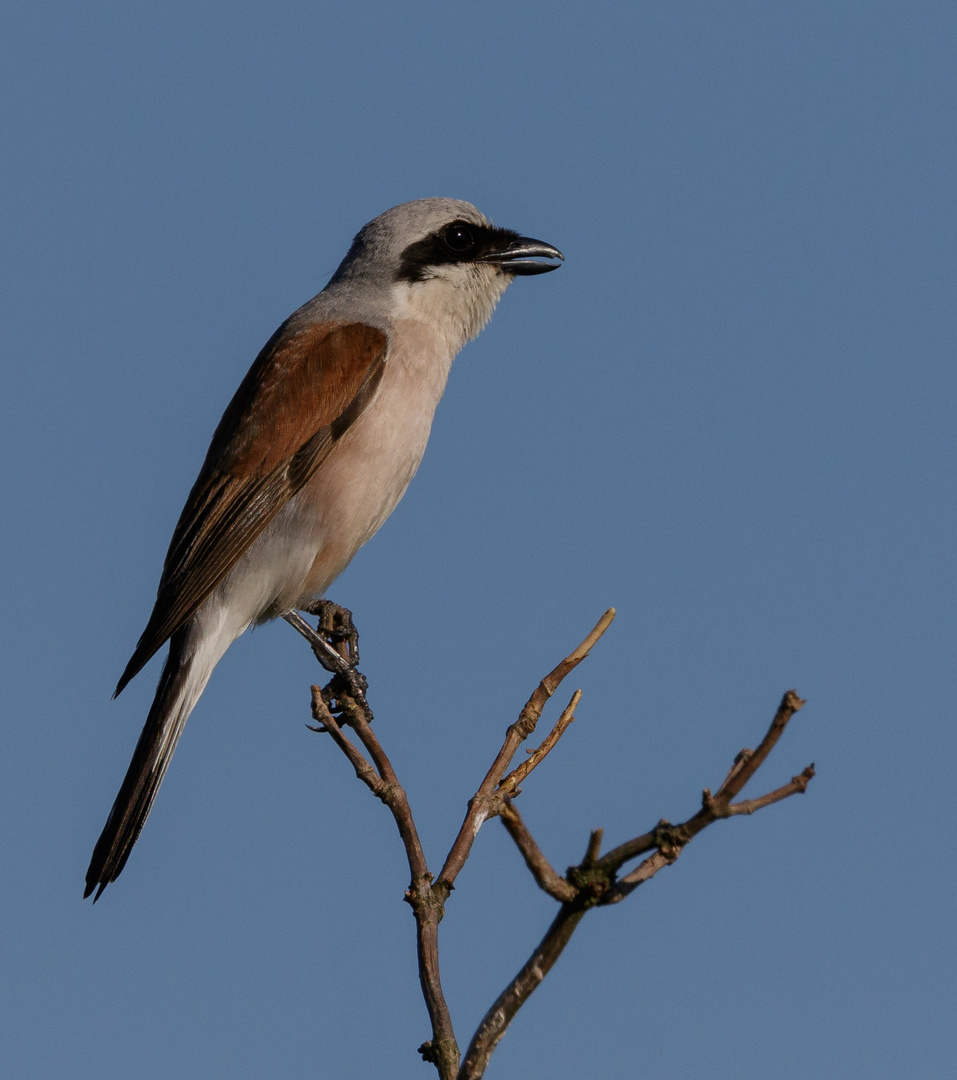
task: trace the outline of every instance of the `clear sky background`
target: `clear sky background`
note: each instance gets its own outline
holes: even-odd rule
[[[711,829],[627,904],[591,914],[493,1057],[489,1077],[846,1078],[950,1075],[957,1050],[954,655],[957,10],[951,2],[369,3],[33,3],[8,3],[0,17],[2,212],[3,667],[0,761],[0,1057],[5,1075],[26,1079],[428,1077],[414,1050],[430,1034],[417,987],[406,872],[392,821],[330,744],[304,730],[315,666],[307,647],[281,622],[247,635],[228,652],[195,713],[128,869],[95,907],[80,900],[86,863],[129,759],[155,685],[157,661],[113,704],[109,697],[149,612],[168,539],[222,409],[261,345],[285,316],[324,285],[360,225],[393,204],[431,194],[470,199],[497,222],[559,245],[568,261],[556,274],[515,283],[486,332],[457,359],[422,468],[400,507],[331,593],[356,611],[379,732],[405,783],[436,869],[481,776],[533,685],[613,604],[619,620],[567,687],[585,690],[578,721],[520,797],[521,810],[556,867],[578,861],[595,826],[613,843],[691,813],[743,745],[755,745],[786,688],[809,699],[750,794],[779,784],[813,760],[820,772],[806,796]],[[462,1043],[553,917],[499,823],[484,828],[443,923],[445,985]]]

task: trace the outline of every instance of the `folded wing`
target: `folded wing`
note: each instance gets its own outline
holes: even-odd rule
[[[201,471],[174,531],[150,620],[114,692],[118,695],[170,636],[182,627],[282,508],[312,476],[373,397],[383,374],[387,344],[384,332],[363,324],[324,323],[295,331],[287,321],[264,347],[221,419]]]

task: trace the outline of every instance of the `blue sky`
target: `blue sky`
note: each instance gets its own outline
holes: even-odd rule
[[[955,1059],[954,798],[954,483],[957,16],[952,5],[928,3],[436,4],[59,4],[39,1],[0,14],[2,311],[3,556],[0,957],[0,1053],[11,1076],[30,1078],[427,1076],[414,1048],[429,1034],[416,983],[405,870],[392,822],[327,743],[306,732],[312,657],[283,623],[245,635],[223,660],[193,717],[130,866],[94,908],[80,901],[83,874],[152,696],[156,662],[113,704],[109,695],[147,618],[170,533],[223,407],[264,340],[287,314],[323,286],[361,224],[394,203],[431,194],[468,198],[499,223],[557,244],[568,260],[557,274],[516,282],[488,328],[456,361],[423,467],[397,511],[332,590],[357,616],[379,733],[408,789],[431,861],[440,864],[471,794],[530,689],[612,604],[620,617],[570,683],[585,691],[577,722],[519,799],[523,814],[556,867],[577,861],[597,825],[612,843],[693,812],[703,786],[717,786],[737,750],[758,741],[784,689],[809,699],[751,792],[780,783],[814,760],[819,774],[807,796],[712,829],[623,906],[591,914],[493,1057],[489,1076],[881,1078],[946,1075]],[[444,980],[461,1042],[550,922],[553,903],[534,887],[504,831],[494,822],[483,830],[443,923]]]

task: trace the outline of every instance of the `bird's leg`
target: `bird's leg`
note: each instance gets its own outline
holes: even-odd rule
[[[366,722],[371,723],[373,718],[365,696],[368,685],[367,680],[356,668],[359,659],[358,636],[350,611],[330,601],[319,599],[300,609],[319,618],[316,630],[296,612],[289,612],[283,618],[311,643],[316,660],[335,676],[322,689],[323,699],[332,711],[347,722],[351,711],[357,707]]]
[[[357,667],[359,662],[358,633],[355,627],[351,611],[327,599],[319,599],[300,609],[307,613],[318,617],[317,631],[334,646],[353,668]],[[341,647],[344,643],[346,647],[344,652]]]

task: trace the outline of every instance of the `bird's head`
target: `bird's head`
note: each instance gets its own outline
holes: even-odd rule
[[[557,268],[564,256],[552,245],[495,226],[470,203],[446,198],[426,198],[393,207],[363,227],[329,285],[348,289],[377,288],[387,295],[392,319],[411,318],[430,324],[447,338],[453,353],[478,333],[489,319],[500,296],[515,277],[545,273]]]

